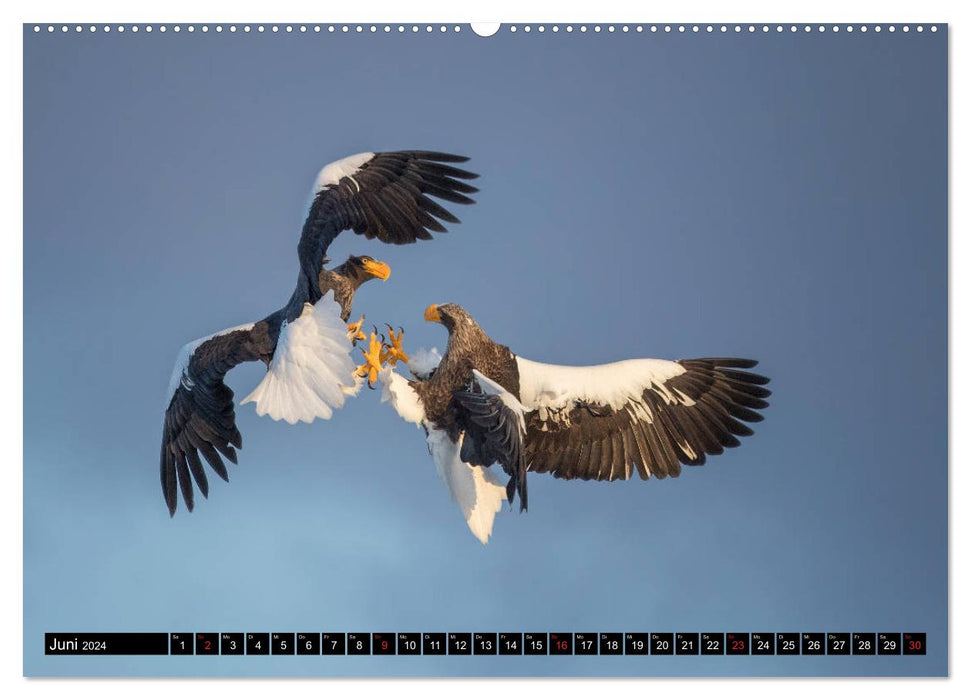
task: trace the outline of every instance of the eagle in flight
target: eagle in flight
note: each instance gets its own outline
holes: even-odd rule
[[[608,481],[629,479],[636,472],[642,479],[680,476],[681,465],[703,465],[708,457],[740,444],[738,438],[754,434],[748,423],[760,422],[770,394],[767,377],[749,371],[757,361],[737,358],[706,358],[682,360],[632,359],[596,366],[560,366],[530,361],[491,339],[463,307],[453,303],[428,306],[424,319],[442,324],[449,333],[445,354],[418,352],[408,364],[415,378],[407,379],[387,366],[378,373],[384,385],[383,400],[390,402],[404,420],[423,426],[436,467],[476,538],[487,543],[495,516],[505,500],[511,503],[518,494],[521,511],[528,508],[527,474],[547,472],[558,478]],[[509,478],[504,486],[487,467],[497,462]]]
[[[361,384],[351,353],[354,340],[361,337],[361,321],[348,326],[354,292],[363,283],[375,278],[387,280],[390,266],[367,256],[352,256],[340,266],[323,270],[329,245],[345,229],[385,243],[404,244],[433,238],[431,232],[446,232],[443,222],[458,223],[458,219],[432,198],[456,204],[471,204],[476,188],[466,182],[478,176],[452,164],[466,162],[467,157],[425,150],[355,154],[322,168],[315,182],[314,197],[298,243],[299,273],[295,289],[285,305],[257,322],[227,329],[185,345],[179,353],[168,390],[160,457],[160,477],[165,501],[171,516],[176,512],[179,490],[189,512],[194,508],[193,480],[203,496],[208,496],[208,481],[200,454],[218,476],[229,481],[223,457],[235,464],[242,439],[235,420],[233,391],[224,383],[225,374],[242,362],[264,361],[268,373],[244,402],[255,402],[257,414],[292,423],[328,419]]]

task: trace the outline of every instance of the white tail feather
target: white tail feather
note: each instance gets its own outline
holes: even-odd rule
[[[444,431],[430,430],[427,438],[429,450],[434,459],[439,475],[445,483],[453,500],[458,504],[471,531],[480,542],[486,545],[491,534],[495,516],[506,500],[506,489],[492,473],[489,469],[464,463],[460,458],[462,438],[457,443],[453,443]]]
[[[340,313],[340,306],[333,300],[333,292],[329,291],[316,305],[305,304],[302,314],[292,322],[283,326],[274,355],[264,379],[242,403],[256,402],[256,413],[293,424],[299,421],[310,423],[316,418],[330,419],[334,409],[341,408],[347,395],[354,395],[360,389],[354,378],[355,366],[351,357],[352,345]]]

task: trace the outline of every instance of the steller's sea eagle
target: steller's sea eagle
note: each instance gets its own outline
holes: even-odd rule
[[[190,343],[180,350],[171,379],[164,421],[160,460],[161,486],[171,516],[177,508],[177,485],[190,512],[193,507],[192,477],[205,497],[208,493],[208,482],[199,453],[222,479],[229,480],[222,456],[236,464],[236,449],[243,444],[236,425],[232,390],[223,382],[227,372],[242,362],[261,360],[267,365],[267,375],[243,403],[255,401],[257,414],[292,423],[328,417],[361,387],[351,357],[352,339],[360,334],[360,322],[347,327],[354,292],[360,284],[375,277],[385,279],[391,274],[388,265],[367,256],[352,256],[342,265],[330,270],[322,270],[328,246],[344,229],[388,243],[404,244],[433,238],[428,231],[445,232],[442,222],[458,223],[458,219],[429,197],[467,205],[476,188],[464,181],[478,176],[448,164],[467,161],[466,157],[426,150],[357,154],[325,166],[316,179],[313,199],[298,245],[300,271],[295,290],[286,305],[257,322],[225,330]]]
[[[744,370],[754,367],[757,361],[735,358],[707,358],[683,360],[635,359],[595,366],[573,367],[537,363],[515,355],[508,347],[494,342],[461,306],[450,304],[428,306],[424,319],[444,325],[449,335],[445,355],[416,353],[409,365],[416,379],[408,380],[387,367],[378,374],[384,384],[383,401],[390,401],[402,418],[425,428],[430,451],[438,470],[476,537],[485,544],[491,533],[493,519],[504,501],[519,496],[521,512],[528,507],[527,472],[547,472],[558,478],[609,481],[630,478],[636,469],[642,479],[679,476],[682,465],[702,465],[708,456],[739,445],[738,437],[754,433],[745,423],[763,420],[757,410],[767,408],[768,378]],[[498,462],[510,478],[504,487],[486,467]]]

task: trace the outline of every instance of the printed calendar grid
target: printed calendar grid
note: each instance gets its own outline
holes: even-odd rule
[[[263,633],[172,632],[168,633],[45,633],[44,654],[50,656],[151,655],[245,656],[486,656],[503,655],[526,656],[747,656],[751,655],[806,656],[895,656],[926,655],[927,640],[925,632],[801,632],[623,632],[450,632],[446,633],[384,632],[285,632]]]

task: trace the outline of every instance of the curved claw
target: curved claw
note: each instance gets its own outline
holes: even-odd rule
[[[391,366],[395,366],[400,361],[406,363],[410,362],[408,356],[402,347],[404,329],[399,326],[399,332],[396,334],[391,325],[387,323],[390,337],[390,341],[386,341],[382,337],[383,347],[382,360],[388,362]]]

